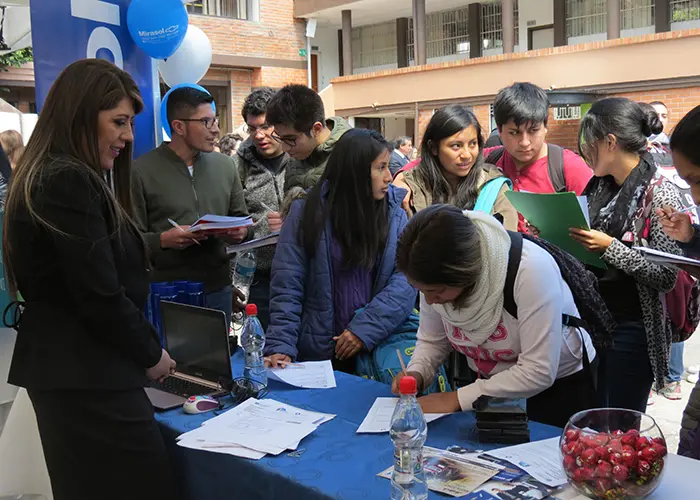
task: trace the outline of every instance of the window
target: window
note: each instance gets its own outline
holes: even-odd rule
[[[700,0],[670,0],[671,16],[671,22],[682,22],[700,20]]]
[[[500,2],[482,3],[482,41],[484,50],[499,48],[503,47],[502,36],[502,7]],[[518,1],[515,0],[513,16],[514,22],[514,45],[519,45],[519,10]]]
[[[566,0],[566,33],[569,38],[593,35],[600,33],[607,33],[607,0]]]
[[[397,52],[396,21],[359,27],[352,29],[352,43],[353,65],[354,69],[396,64],[397,62]]]
[[[186,5],[188,13],[209,16],[221,17],[237,19],[250,20],[252,16],[253,4],[253,0],[196,0]]]
[[[437,12],[426,14],[426,55],[427,59],[456,55],[464,55],[468,58],[469,52],[468,27],[468,8]],[[414,37],[414,31],[412,19],[410,19],[408,34],[408,60],[415,60],[414,51],[415,46]]]
[[[621,30],[626,30],[650,27],[655,25],[655,13],[654,0],[621,0]]]

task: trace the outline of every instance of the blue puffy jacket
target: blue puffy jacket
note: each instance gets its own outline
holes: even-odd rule
[[[299,231],[305,200],[298,200],[293,205],[283,227],[272,265],[270,293],[270,322],[266,337],[265,354],[285,354],[299,361],[332,359],[335,351],[335,337],[331,253],[331,226],[328,220],[319,241],[314,257],[309,259],[297,236]],[[383,340],[395,331],[409,316],[415,304],[416,291],[407,281],[406,277],[394,268],[398,239],[407,222],[407,217],[401,206],[406,191],[390,185],[387,195],[390,224],[387,241],[372,291],[372,299],[362,312],[357,313],[347,328],[363,341],[367,349],[371,351]],[[326,199],[327,193],[327,189],[322,194],[322,200]]]

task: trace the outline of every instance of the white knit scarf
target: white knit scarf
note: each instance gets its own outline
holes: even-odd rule
[[[507,270],[509,253],[511,242],[508,234],[498,220],[491,216],[482,212],[464,210],[464,215],[470,218],[476,226],[480,236],[481,258],[482,267],[480,277],[474,291],[463,308],[456,309],[450,304],[437,305],[433,306],[443,319],[462,330],[467,339],[462,340],[453,338],[453,342],[459,345],[475,344],[480,346],[495,332],[501,320],[504,299],[503,293]]]

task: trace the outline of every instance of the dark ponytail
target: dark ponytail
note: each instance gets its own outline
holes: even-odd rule
[[[643,132],[647,138],[648,137],[660,134],[663,130],[664,126],[659,117],[658,112],[654,109],[652,105],[647,103],[639,103],[640,106],[646,118],[646,122],[644,125]]]

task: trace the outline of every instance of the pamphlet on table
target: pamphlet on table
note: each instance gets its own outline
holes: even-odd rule
[[[473,491],[497,474],[499,470],[496,465],[476,458],[469,457],[430,447],[423,447],[423,460],[428,486],[430,490],[450,495],[456,497],[461,497]],[[377,475],[383,478],[390,479],[393,471],[393,466]]]
[[[559,448],[559,437],[531,442],[509,447],[488,451],[489,456],[505,460],[522,469],[535,479],[551,487],[558,487],[567,483],[567,479],[561,463]]]
[[[290,364],[284,368],[268,368],[268,378],[279,381],[296,387],[310,389],[327,389],[336,387],[336,382],[331,360],[323,360],[325,361],[303,362]]]
[[[298,408],[270,399],[259,400],[251,398],[220,415],[209,420],[199,428],[178,436],[178,444],[183,447],[229,454],[252,459],[260,459],[267,454],[278,455],[287,450],[295,450],[299,445],[301,440],[316,430],[318,426],[333,419],[335,415],[309,411]]]
[[[356,432],[359,433],[380,433],[389,432],[391,424],[391,419],[395,408],[400,398],[386,397],[378,397],[370,409],[367,415]],[[430,423],[446,415],[447,414],[425,414],[426,422]]]

